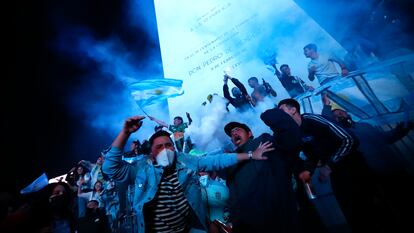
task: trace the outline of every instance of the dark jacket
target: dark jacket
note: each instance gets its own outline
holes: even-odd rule
[[[107,215],[105,213],[104,209],[97,209],[94,211],[88,209],[86,214],[85,217],[80,218],[79,221],[79,227],[78,232],[81,233],[110,233],[111,231]]]
[[[236,87],[240,90],[242,94],[241,95],[236,97],[236,98],[231,97],[230,93],[229,92],[229,88],[227,84],[223,84],[223,92],[224,96],[229,102],[231,104],[238,110],[241,111],[245,111],[251,109],[251,106],[249,100],[245,97],[249,95],[248,94],[246,89],[242,83],[238,80],[235,78],[231,78],[231,80]]]
[[[358,141],[355,136],[338,125],[317,114],[302,114],[302,123],[300,127],[302,131],[302,141],[303,145],[302,149],[307,158],[305,165],[305,169],[313,173],[319,160],[324,164],[329,164],[333,168],[344,160],[348,159],[352,156],[356,156],[357,152]]]
[[[269,158],[263,161],[255,160],[250,160],[239,163],[225,170],[227,176],[225,177],[230,191],[230,206],[233,226],[235,230],[240,229],[246,232],[297,232],[298,230],[296,202],[292,186],[292,170],[294,165],[295,157],[298,157],[300,142],[297,126],[287,114],[277,109],[262,113],[262,119],[273,129],[281,134],[274,137],[266,133],[254,139],[250,140],[240,147],[236,149],[236,152],[243,152],[254,151],[261,142],[272,141],[276,150],[263,154]],[[286,141],[283,137],[289,137],[288,135],[293,136]]]
[[[390,145],[401,139],[409,133],[409,129],[399,124],[393,129],[385,132],[367,123],[361,122],[354,122],[352,120],[348,127],[342,127],[346,130],[354,134],[358,138],[359,142],[358,148],[371,171],[378,175],[387,175],[398,174],[404,171],[404,164],[399,160],[399,156],[391,149]],[[322,112],[323,116],[333,120],[333,117],[330,105],[324,105]]]

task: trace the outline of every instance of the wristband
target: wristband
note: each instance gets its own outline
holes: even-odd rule
[[[248,151],[248,156],[251,161],[253,159],[253,155],[252,151]]]

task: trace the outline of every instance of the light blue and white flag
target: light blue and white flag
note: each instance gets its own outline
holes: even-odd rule
[[[49,181],[47,175],[44,173],[29,185],[20,191],[21,194],[25,194],[35,192],[40,190],[46,186],[48,185]]]
[[[175,97],[184,94],[184,92],[182,89],[182,85],[183,81],[174,79],[149,79],[133,83],[128,86],[134,99],[140,107],[142,107],[153,104],[158,103],[169,98]]]

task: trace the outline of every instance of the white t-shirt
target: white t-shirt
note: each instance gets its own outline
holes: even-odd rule
[[[336,77],[341,75],[336,66],[335,62],[331,61],[329,56],[323,55],[318,55],[320,56],[316,59],[312,60],[308,63],[308,68],[309,70],[312,66],[316,66],[316,71],[315,75],[318,80],[320,84],[323,84],[325,80]]]

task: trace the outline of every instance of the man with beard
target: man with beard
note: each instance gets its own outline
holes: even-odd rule
[[[263,112],[261,118],[265,124],[269,126],[274,133],[274,136],[265,133],[256,138],[253,137],[253,133],[247,125],[239,122],[231,122],[226,125],[224,129],[225,133],[230,137],[232,142],[236,148],[235,152],[240,153],[247,152],[250,156],[251,152],[267,141],[273,141],[275,146],[275,150],[264,154],[268,158],[267,162],[250,160],[242,162],[225,169],[222,175],[226,181],[230,192],[229,205],[233,228],[233,232],[237,233],[242,232],[299,232],[298,223],[296,202],[292,184],[292,175],[294,164],[299,158],[300,139],[299,128],[291,118],[286,113],[276,108]]]
[[[144,116],[135,116],[126,120],[122,129],[113,142],[111,150],[107,153],[105,162],[103,166],[103,171],[116,181],[135,184],[133,207],[136,213],[137,232],[189,232],[191,228],[206,229],[206,207],[202,201],[198,172],[222,169],[242,161],[252,159],[265,160],[263,153],[273,150],[270,142],[263,143],[257,149],[250,153],[240,153],[224,154],[216,153],[212,156],[197,157],[177,152],[168,132],[162,130],[153,134],[149,140],[151,151],[147,159],[138,160],[135,164],[129,164],[122,160],[123,149],[130,135],[138,130],[142,125]]]

